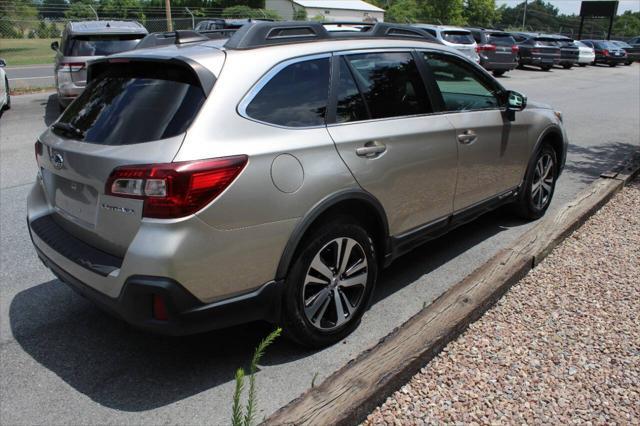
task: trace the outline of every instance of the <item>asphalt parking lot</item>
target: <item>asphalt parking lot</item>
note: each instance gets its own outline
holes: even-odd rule
[[[14,96],[13,107],[0,118],[0,278],[0,355],[2,364],[0,417],[2,424],[161,424],[227,424],[230,417],[234,371],[247,364],[256,344],[271,328],[267,324],[253,324],[186,338],[162,338],[139,332],[99,311],[60,282],[40,264],[30,242],[25,221],[26,198],[36,172],[32,146],[39,133],[56,118],[57,110],[55,95],[49,94]],[[259,420],[308,389],[315,375],[317,383],[372,345],[519,236],[531,225],[513,218],[508,210],[503,208],[426,245],[398,260],[382,276],[373,305],[359,329],[342,343],[318,352],[304,351],[282,338],[268,350],[258,374]],[[629,152],[640,147],[640,63],[629,67],[593,67],[545,72],[518,69],[500,80],[505,87],[526,93],[530,99],[550,104],[563,112],[571,144],[565,172],[559,182],[551,210],[568,201],[597,176],[620,161]]]

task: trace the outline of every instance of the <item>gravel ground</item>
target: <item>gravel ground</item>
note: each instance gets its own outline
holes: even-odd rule
[[[640,424],[640,180],[636,179],[558,247],[479,320],[368,417],[364,425],[441,423],[556,424]]]

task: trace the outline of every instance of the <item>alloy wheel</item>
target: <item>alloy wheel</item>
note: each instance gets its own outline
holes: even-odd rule
[[[343,325],[352,319],[363,301],[369,273],[367,258],[365,252],[360,244],[352,238],[345,237],[335,239],[324,245],[314,257],[307,271],[302,291],[302,300],[305,317],[314,327],[322,331],[331,331]]]
[[[533,204],[538,210],[542,210],[550,201],[553,189],[554,177],[554,161],[551,155],[545,152],[538,160],[535,169],[531,191],[531,199]]]

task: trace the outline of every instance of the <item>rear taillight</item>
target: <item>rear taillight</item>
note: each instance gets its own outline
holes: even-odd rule
[[[479,45],[476,47],[476,51],[479,52],[495,52],[496,50],[496,46],[491,44],[485,44],[483,45]]]
[[[248,160],[246,155],[198,161],[143,165],[137,165],[118,167],[112,172],[106,184],[105,193],[112,196],[139,199],[144,200],[143,216],[150,218],[175,218],[187,216],[200,210],[212,201],[228,187],[244,168]]]
[[[81,70],[87,65],[83,62],[64,62],[60,64],[61,66],[60,70],[65,71],[76,72]]]
[[[40,141],[36,141],[35,144],[35,152],[36,162],[38,162],[38,158],[42,155],[43,151],[43,145]]]
[[[512,45],[512,48],[511,46],[512,53],[518,53],[519,51],[519,46],[517,45]]]
[[[603,49],[605,50],[602,50],[602,55],[605,56],[609,56],[609,51],[607,49]]]

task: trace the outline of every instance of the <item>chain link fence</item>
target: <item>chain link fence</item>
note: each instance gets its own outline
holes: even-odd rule
[[[59,38],[66,24],[70,20],[65,18],[22,20],[10,19],[0,18],[0,39],[5,38],[19,39],[24,38]],[[222,15],[221,11],[210,16],[183,16],[172,19],[173,29],[193,29],[200,21],[212,19],[220,19]],[[167,19],[162,17],[147,17],[139,21],[146,27],[149,32],[158,32],[167,31]],[[577,37],[577,31],[572,28],[563,27],[555,28],[549,27],[535,28],[527,26],[526,31],[565,35],[569,37]],[[582,39],[606,39],[606,31],[593,30],[586,26],[582,35]],[[516,25],[506,28],[507,31],[522,31],[521,26]],[[122,20],[122,18],[100,16],[100,20]],[[613,34],[611,38],[624,40],[629,37],[619,36]],[[248,16],[234,16],[234,18],[248,18]]]

